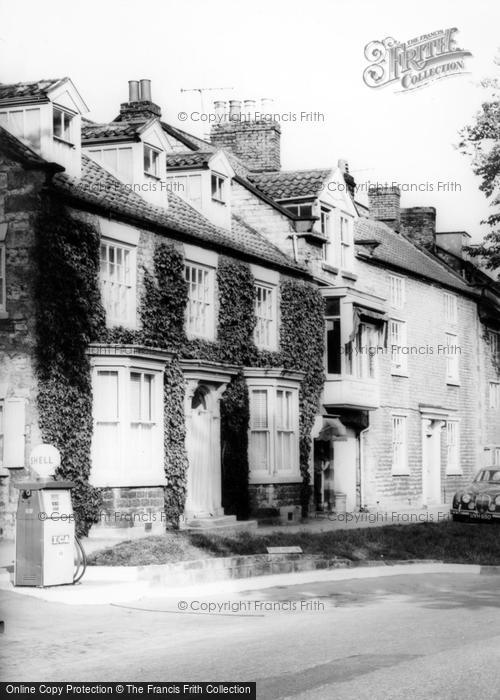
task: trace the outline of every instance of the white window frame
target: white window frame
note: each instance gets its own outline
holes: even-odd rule
[[[139,486],[157,486],[165,484],[164,459],[164,395],[163,364],[153,361],[114,357],[96,357],[91,359],[92,367],[93,410],[92,460],[91,484],[100,487]],[[136,424],[131,408],[131,376],[137,373],[153,376],[151,425],[152,455],[151,464],[147,465],[131,458],[137,443],[137,436],[131,427],[132,423]],[[99,393],[97,384],[101,372],[116,372],[118,393],[117,400],[117,415],[106,420],[100,413],[95,401]],[[98,446],[96,442],[98,433],[98,424],[116,424],[115,439],[112,446],[116,454],[116,464],[98,464]]]
[[[446,370],[446,383],[451,384],[458,385],[460,377],[460,353],[456,352],[445,352]],[[458,336],[453,333],[446,333],[446,347],[457,346],[458,348]]]
[[[210,185],[211,189],[211,197],[212,201],[216,202],[225,206],[227,202],[227,177],[215,171],[211,171]]]
[[[341,211],[339,214],[339,225],[340,263],[340,268],[344,270],[350,269],[352,266],[352,218]]]
[[[32,147],[38,150],[40,149],[41,141],[41,112],[40,108],[24,108],[20,107],[0,111],[0,126],[4,126],[5,128],[16,136],[29,142]],[[27,117],[28,112],[32,113],[36,112],[38,117],[38,126],[37,133],[28,132]],[[22,112],[22,133],[20,133],[15,129],[13,129],[13,121],[12,114],[18,114]]]
[[[389,297],[391,306],[396,309],[403,309],[406,302],[406,279],[398,275],[390,274],[389,277],[389,286],[390,292]]]
[[[144,142],[143,147],[143,160],[144,174],[149,177],[160,179],[160,161],[161,151],[158,149]],[[153,158],[153,153],[157,157]]]
[[[113,147],[108,147],[90,148],[85,152],[89,155],[106,169],[111,171],[122,177],[127,178],[132,182],[133,176],[133,162],[134,158],[133,149],[131,146],[115,146]],[[105,154],[109,153],[116,154],[116,169],[109,165],[105,161]],[[129,167],[127,168],[128,172],[125,172],[125,168],[123,166],[123,161],[126,152],[129,157]]]
[[[6,247],[4,243],[0,243],[0,312],[6,312]]]
[[[277,298],[277,286],[256,280],[255,285],[256,292],[255,305],[256,325],[254,331],[254,342],[258,348],[272,350],[276,350],[278,345],[277,340],[278,335],[277,330],[278,311]],[[269,295],[270,299],[267,303],[267,308],[262,299],[263,295]],[[267,315],[261,311],[267,311]]]
[[[446,444],[447,452],[446,475],[461,475],[462,471],[460,459],[460,441],[459,420],[448,420],[445,425],[446,431]]]
[[[247,379],[250,402],[249,443],[249,482],[254,484],[273,483],[296,483],[301,481],[299,443],[299,382],[281,378],[271,379],[267,377],[257,378],[253,377]],[[252,409],[252,398],[255,391],[265,391],[267,399],[267,426],[255,427]],[[253,434],[258,432],[266,432],[268,436],[267,443],[267,468],[259,469],[253,461]],[[280,428],[278,413],[278,392],[290,392],[290,426],[284,431]],[[285,431],[292,436],[290,439],[291,463],[288,467],[279,469],[279,460],[280,442],[279,435]]]
[[[137,246],[122,242],[112,238],[102,237],[100,243],[100,269],[99,276],[102,302],[106,313],[106,321],[109,326],[118,325],[133,329],[137,327]],[[127,259],[129,268],[125,268],[125,280],[118,283],[119,287],[125,287],[126,305],[126,312],[122,315],[116,315],[111,305],[111,300],[113,292],[113,287],[117,284],[109,273],[109,265],[115,264],[109,260],[109,251],[112,247],[115,251],[115,256],[117,251],[121,252],[122,259]],[[104,247],[107,252],[107,274],[104,276],[102,253]]]
[[[75,114],[59,106],[54,104],[52,118],[53,138],[63,142],[67,144],[74,145],[74,134],[73,121]],[[59,115],[62,127],[62,135],[56,134],[56,120]]]
[[[445,323],[456,324],[458,320],[458,300],[456,295],[446,292],[445,292],[443,296],[444,304],[444,309]]]
[[[201,210],[203,206],[203,179],[201,173],[194,173],[190,174],[184,173],[180,173],[167,176],[168,191],[172,191],[197,209]],[[192,186],[193,182],[198,182],[197,192],[198,190],[198,196],[193,198],[192,194],[193,190]]]
[[[489,408],[497,411],[500,407],[500,382],[494,381],[489,381]]]
[[[393,347],[407,348],[407,323],[403,320],[392,318],[389,321],[389,346],[391,350],[391,374],[406,376],[408,370],[407,353],[403,353],[402,351],[393,350]]]
[[[309,202],[284,204],[285,208],[290,211],[293,215],[304,218],[311,218],[313,215],[313,201],[307,201]],[[307,210],[307,213],[304,212]]]
[[[391,452],[392,456],[391,469],[392,476],[406,476],[410,474],[408,456],[408,422],[406,414],[393,413],[391,417]]]
[[[211,340],[215,339],[215,268],[195,261],[185,259],[185,277],[188,288],[188,301],[186,307],[185,327],[187,336],[191,338],[199,337]],[[195,289],[198,285],[195,279],[193,279],[193,270],[197,273],[201,272],[204,276],[206,288],[202,296],[194,293]],[[203,328],[199,329],[196,322],[202,316],[204,319]],[[204,310],[201,316],[194,312],[203,305]]]

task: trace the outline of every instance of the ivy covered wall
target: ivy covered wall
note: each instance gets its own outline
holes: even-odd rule
[[[155,240],[152,269],[144,269],[140,311],[141,329],[134,332],[120,327],[107,330],[99,290],[99,233],[96,227],[59,209],[44,214],[39,221],[36,252],[38,267],[45,272],[38,279],[37,348],[40,422],[44,440],[58,446],[65,455],[60,474],[76,482],[74,501],[79,533],[86,532],[97,519],[100,507],[100,492],[89,485],[92,408],[89,359],[85,351],[90,342],[130,343],[165,348],[174,357],[165,370],[165,457],[167,484],[165,491],[166,518],[177,527],[185,503],[187,459],[185,448],[184,380],[180,362],[182,358],[197,358],[240,366],[281,366],[306,373],[300,391],[300,462],[302,478],[301,502],[306,509],[310,495],[309,472],[310,434],[323,384],[323,302],[318,290],[311,282],[282,276],[280,286],[280,352],[259,351],[253,341],[255,290],[254,280],[248,263],[220,255],[217,269],[218,317],[217,342],[186,338],[184,323],[187,294],[182,250],[178,246],[151,233]],[[223,485],[222,503],[226,513],[245,518],[248,514],[248,435],[249,411],[247,387],[241,370],[230,382],[221,402],[221,429]]]

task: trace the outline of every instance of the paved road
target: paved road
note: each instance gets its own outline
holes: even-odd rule
[[[84,681],[116,681],[257,680],[258,700],[286,698],[344,700],[371,698],[417,699],[470,697],[499,699],[500,695],[500,576],[433,574],[303,584],[186,601],[188,611],[178,612],[178,600],[156,597],[118,605],[65,606],[5,591],[0,592],[6,627],[2,640],[2,680],[19,681],[63,680]],[[200,612],[201,603],[220,604],[219,613]]]

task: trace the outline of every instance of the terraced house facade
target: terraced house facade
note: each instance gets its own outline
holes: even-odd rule
[[[435,234],[430,210],[401,210],[398,191],[373,191],[369,211],[354,200],[354,183],[344,160],[326,169],[281,171],[280,125],[274,121],[241,120],[241,104],[235,101],[206,142],[164,122],[147,80],[129,82],[129,97],[114,120],[100,125],[85,119],[86,105],[70,79],[0,86],[0,358],[0,405],[2,420],[2,497],[7,507],[3,534],[11,533],[15,493],[11,483],[23,472],[30,449],[41,442],[54,442],[63,454],[62,474],[75,480],[74,496],[82,530],[133,526],[138,533],[159,531],[166,526],[235,525],[234,518],[279,515],[287,521],[315,508],[377,508],[441,504],[486,461],[500,459],[498,382],[499,293],[495,282],[468,278],[437,250],[456,249],[457,237]],[[225,115],[226,104],[217,102],[215,109]]]

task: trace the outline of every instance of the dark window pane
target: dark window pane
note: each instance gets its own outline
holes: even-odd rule
[[[340,315],[340,300],[337,298],[326,298],[326,316],[336,316]]]
[[[328,320],[326,325],[327,331],[327,374],[341,374],[341,349],[340,326],[340,319],[335,319],[333,320]]]

